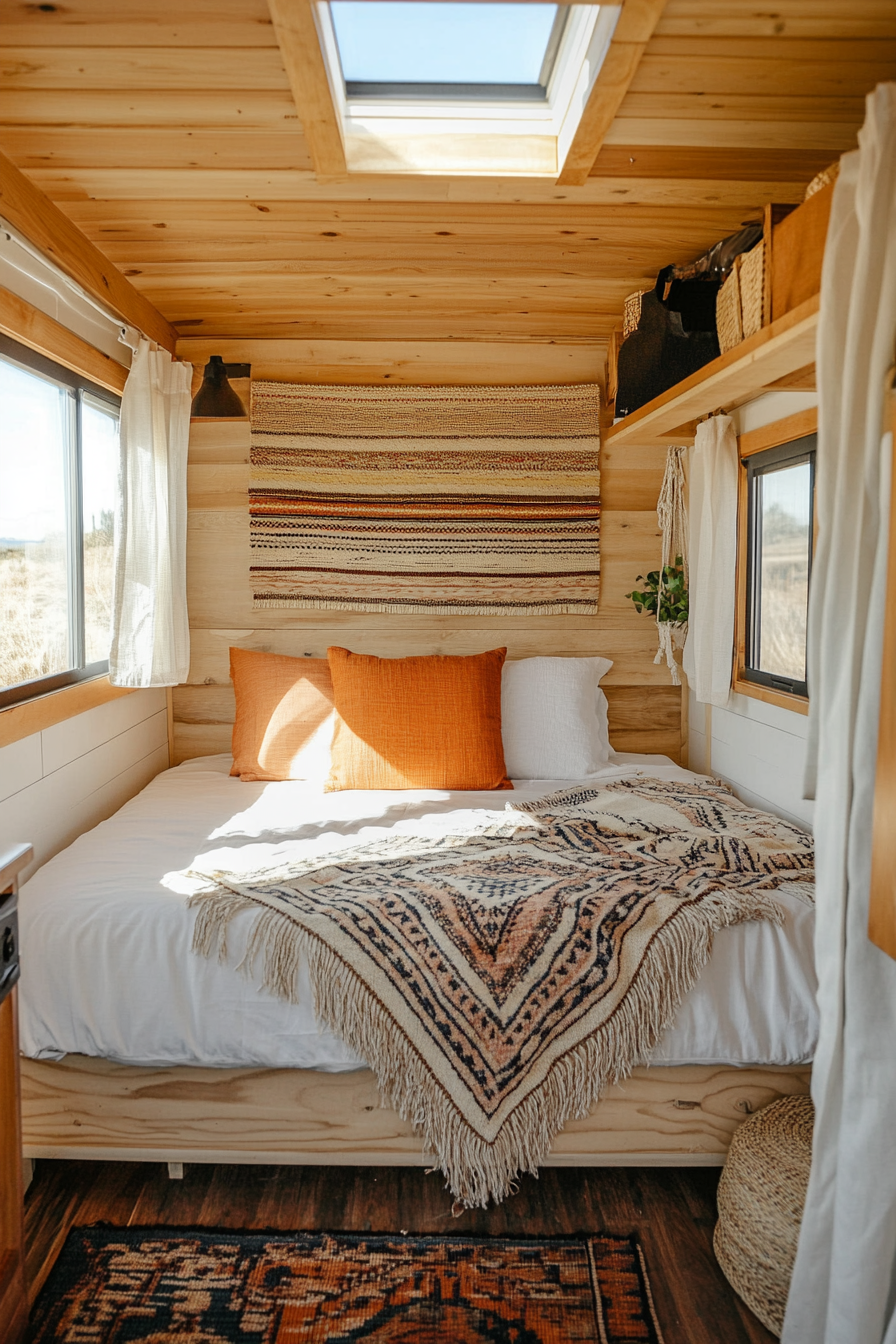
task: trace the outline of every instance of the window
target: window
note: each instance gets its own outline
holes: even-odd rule
[[[106,672],[108,667],[112,586],[113,530],[118,464],[119,398],[8,338],[0,337],[0,707]]]
[[[521,3],[507,0],[315,0],[314,14],[330,88],[341,127],[348,171],[363,174],[435,173],[440,175],[556,177],[567,159],[613,39],[621,5]]]
[[[331,0],[331,10],[347,95],[351,97],[485,97],[544,100],[567,14],[567,6],[533,3],[465,3],[461,0]]]
[[[745,582],[741,583],[743,605],[739,679],[776,694],[806,698],[806,644],[808,597],[813,553],[815,434],[811,434],[742,457],[742,504],[744,535]]]

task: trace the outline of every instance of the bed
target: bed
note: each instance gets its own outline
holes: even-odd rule
[[[190,954],[192,882],[184,873],[199,859],[233,868],[269,860],[287,840],[324,854],[430,819],[496,806],[495,795],[430,790],[326,793],[306,782],[248,783],[229,776],[231,758],[223,755],[195,759],[162,774],[120,811],[43,867],[21,891],[21,1020],[24,1156],[124,1160],[432,1164],[411,1125],[380,1105],[375,1077],[338,1037],[315,1022],[309,991],[287,1004],[235,969],[252,923],[247,916],[234,920],[226,963]],[[650,1056],[607,1092],[588,1117],[569,1122],[553,1143],[549,1164],[720,1165],[737,1124],[778,1095],[806,1092],[817,1030],[810,905],[782,893],[783,925],[752,921],[719,931],[711,959]],[[602,775],[610,780],[639,773],[655,779],[697,780],[665,757],[614,754]],[[543,798],[558,781],[514,780],[514,801]]]

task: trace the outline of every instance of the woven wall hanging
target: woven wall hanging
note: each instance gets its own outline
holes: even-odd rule
[[[255,608],[336,609],[368,612],[499,615],[596,612],[599,592],[599,393],[596,385],[517,387],[358,387],[255,382],[252,387],[250,504],[251,578]]]

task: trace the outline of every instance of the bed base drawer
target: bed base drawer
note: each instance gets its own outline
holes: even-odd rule
[[[141,1161],[348,1165],[432,1165],[412,1129],[394,1111],[380,1107],[375,1079],[369,1070],[334,1075],[314,1070],[222,1069],[189,1067],[149,1068],[124,1065],[73,1054],[58,1062],[21,1060],[24,1157]],[[640,1165],[722,1165],[734,1131],[746,1117],[781,1096],[808,1093],[810,1068],[703,1066],[637,1068],[628,1080],[612,1087],[587,1117],[569,1122],[556,1140],[546,1164],[563,1166]]]

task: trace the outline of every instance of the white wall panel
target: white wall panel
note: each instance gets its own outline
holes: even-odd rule
[[[0,802],[40,779],[42,775],[42,758],[40,734],[35,734],[0,749]]]
[[[168,765],[166,694],[163,690],[146,690],[113,700],[0,750],[0,846],[25,840],[33,844],[36,858],[24,878],[83,833],[108,817]]]
[[[732,696],[730,709],[713,708],[711,750],[712,773],[729,782],[746,801],[758,800],[755,805],[785,816],[803,826],[812,826],[813,805],[802,798],[802,785],[806,751],[806,717],[741,696]],[[769,710],[792,721],[787,728],[765,716]]]
[[[156,688],[121,697],[52,726],[41,733],[44,773],[49,774],[61,768],[147,719],[153,713],[167,712],[166,691]]]

